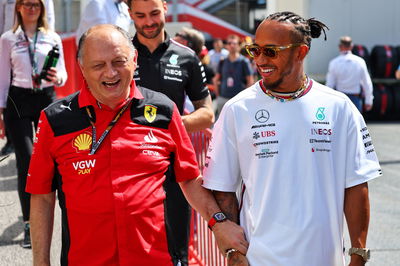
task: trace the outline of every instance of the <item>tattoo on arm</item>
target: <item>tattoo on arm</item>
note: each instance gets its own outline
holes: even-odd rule
[[[238,201],[234,192],[225,192],[213,191],[213,193],[218,205],[228,218],[230,220],[238,224],[239,224],[239,218]]]

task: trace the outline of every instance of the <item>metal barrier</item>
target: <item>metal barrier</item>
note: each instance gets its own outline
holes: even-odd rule
[[[192,266],[226,266],[226,261],[219,251],[216,242],[212,233],[208,228],[207,223],[195,210],[192,211],[191,228],[191,235],[189,247],[189,264]],[[206,130],[189,134],[195,151],[200,170],[202,173],[205,163],[206,155],[211,135],[211,130]]]

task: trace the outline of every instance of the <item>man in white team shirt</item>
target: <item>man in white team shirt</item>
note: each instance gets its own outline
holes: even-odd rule
[[[371,79],[368,72],[367,66],[363,58],[351,53],[353,46],[351,37],[347,36],[340,37],[339,47],[340,55],[330,61],[328,71],[326,78],[326,86],[342,92],[346,94],[362,113],[363,107],[363,96],[365,101],[364,108],[367,112],[372,109],[373,101],[373,87]]]
[[[229,265],[244,265],[261,266],[268,265],[331,266],[344,265],[343,239],[344,217],[347,221],[351,242],[351,266],[364,265],[369,255],[366,245],[369,217],[368,181],[381,175],[381,170],[364,120],[348,97],[341,93],[328,88],[310,79],[304,74],[303,62],[310,48],[311,38],[318,38],[327,26],[314,19],[306,20],[291,12],[280,12],[268,16],[256,30],[255,44],[247,46],[248,51],[255,61],[262,79],[230,100],[224,107],[220,117],[215,126],[207,157],[203,186],[213,191],[220,207],[228,218],[238,222],[244,227],[249,247],[246,255],[233,249],[223,250],[227,255]],[[235,194],[238,190],[239,203]]]

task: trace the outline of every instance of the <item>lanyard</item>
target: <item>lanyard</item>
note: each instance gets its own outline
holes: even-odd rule
[[[37,79],[38,75],[38,66],[36,54],[36,47],[38,35],[38,31],[36,31],[34,36],[33,47],[34,48],[31,48],[31,44],[25,32],[24,31],[24,36],[27,43],[28,43],[28,47],[29,57],[32,68],[32,81],[33,89],[35,90],[40,88],[40,80]]]
[[[89,155],[94,155],[97,150],[105,138],[117,122],[122,115],[126,110],[130,104],[132,100],[128,100],[128,102],[124,105],[110,122],[105,130],[97,142],[96,141],[96,133],[95,120],[88,106],[86,106],[86,110],[92,129],[92,146]]]

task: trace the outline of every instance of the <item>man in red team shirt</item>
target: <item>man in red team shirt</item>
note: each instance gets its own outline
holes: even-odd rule
[[[92,28],[82,36],[78,50],[79,63],[87,84],[78,92],[56,102],[42,112],[29,171],[27,192],[32,193],[31,206],[31,230],[34,265],[50,265],[49,258],[55,202],[55,189],[57,188],[63,219],[63,244],[60,265],[172,265],[172,259],[169,253],[164,220],[164,204],[165,194],[162,186],[169,164],[173,165],[177,179],[188,201],[204,218],[209,220],[221,251],[233,248],[245,253],[248,247],[241,227],[226,219],[221,219],[220,210],[212,194],[201,186],[202,182],[192,147],[175,104],[160,93],[137,87],[132,79],[136,66],[137,53],[133,46],[127,33],[116,26],[100,25]]]

